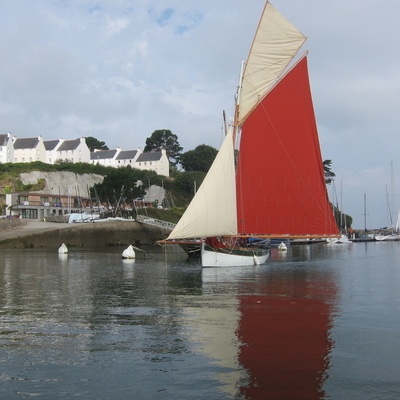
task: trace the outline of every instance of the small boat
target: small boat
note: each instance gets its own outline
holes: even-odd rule
[[[349,240],[348,236],[344,234],[343,234],[338,238],[328,238],[326,239],[328,244],[351,244],[352,242],[353,241]]]
[[[134,259],[136,258],[136,254],[134,249],[132,245],[130,245],[123,251],[122,256],[122,258],[125,259]]]
[[[378,233],[374,235],[375,240],[378,241],[399,241],[400,239],[400,235],[395,231],[387,233]]]
[[[62,245],[59,247],[58,252],[60,254],[66,254],[68,253],[68,249],[66,245],[63,242]]]

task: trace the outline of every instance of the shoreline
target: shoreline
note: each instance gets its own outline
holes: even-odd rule
[[[27,248],[57,248],[63,243],[72,248],[91,248],[111,246],[121,246],[133,244],[138,247],[144,245],[154,245],[157,241],[166,237],[167,233],[165,230],[157,227],[141,224],[135,221],[115,221],[99,222],[77,223],[58,223],[30,220],[23,220],[12,227],[7,229],[3,229],[0,223],[0,249]]]

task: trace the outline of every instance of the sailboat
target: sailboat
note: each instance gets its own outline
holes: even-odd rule
[[[242,66],[236,99],[233,124],[228,128],[224,141],[208,173],[189,206],[165,242],[172,242],[196,238],[201,241],[201,253],[202,265],[209,267],[255,265],[266,263],[269,251],[249,246],[249,238],[320,238],[338,236],[338,230],[326,190],[322,161],[308,77],[307,52],[295,63],[294,59],[306,38],[267,1],[262,14],[247,60]]]
[[[389,200],[389,196],[388,191],[386,186],[387,209],[389,220],[389,226],[376,233],[375,233],[374,237],[376,241],[400,241],[400,211],[398,212],[396,224],[393,224],[393,210],[397,209],[395,198],[395,179],[393,173],[393,162],[391,162],[391,201]]]
[[[393,227],[382,231],[375,234],[374,237],[376,241],[399,241],[400,239],[400,210],[397,216],[397,218],[396,225]]]

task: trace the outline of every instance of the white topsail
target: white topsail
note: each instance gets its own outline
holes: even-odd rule
[[[232,129],[229,130],[222,145],[212,165],[199,189],[183,215],[176,226],[167,239],[178,239],[197,238],[213,236],[233,235],[237,234],[236,192],[234,158],[234,151]]]
[[[240,102],[239,125],[241,125],[247,116],[262,99],[275,83],[278,78],[287,67],[296,55],[298,51],[305,41],[306,37],[281,15],[271,4],[267,2],[260,20],[259,24],[244,70],[240,92]]]

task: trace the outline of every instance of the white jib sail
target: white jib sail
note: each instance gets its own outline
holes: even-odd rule
[[[244,70],[240,92],[240,103],[239,126],[243,121],[270,89],[278,78],[291,62],[306,39],[306,37],[289,22],[269,3],[267,3],[262,14],[256,34],[254,38]]]
[[[184,239],[216,236],[231,235],[237,234],[236,191],[233,140],[232,129],[229,130],[222,145],[212,165],[198,191],[185,212],[172,232],[167,239]]]

